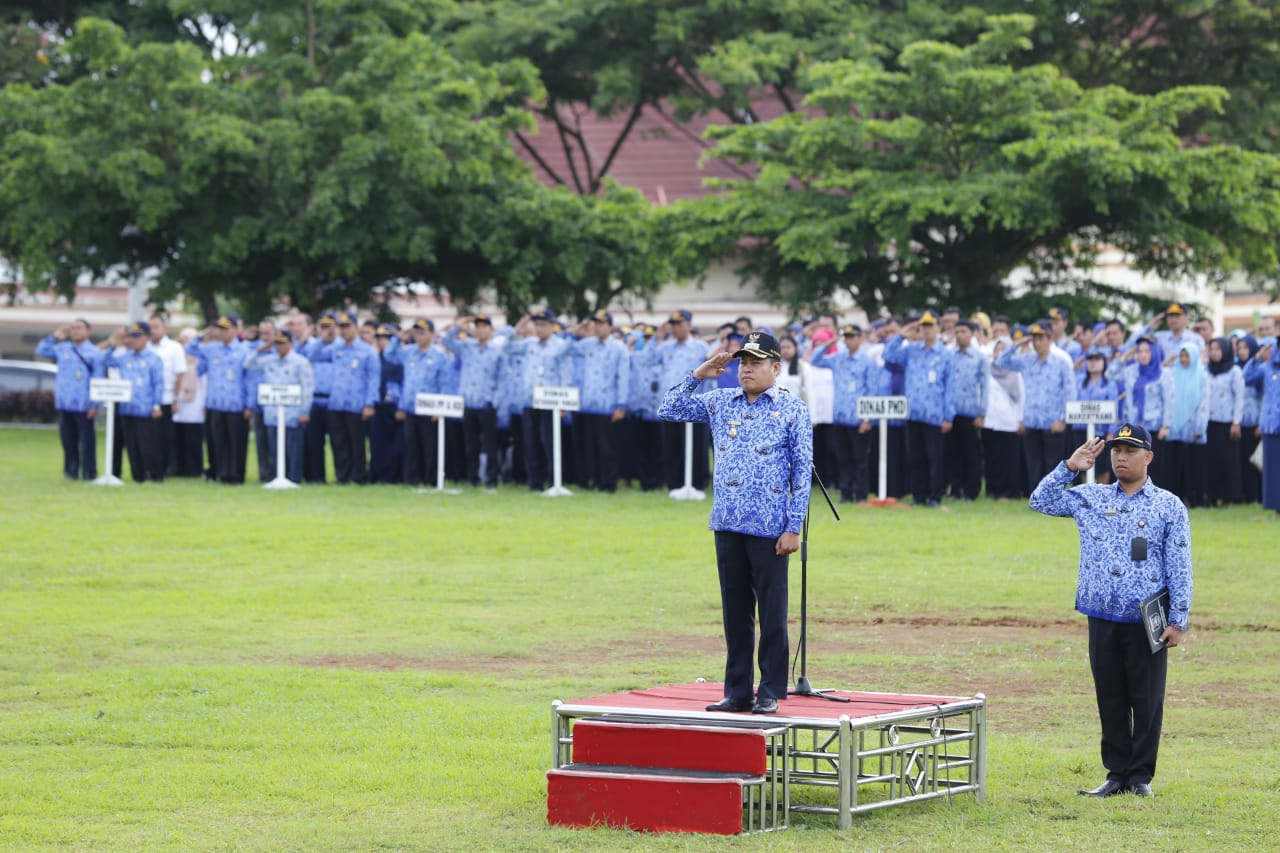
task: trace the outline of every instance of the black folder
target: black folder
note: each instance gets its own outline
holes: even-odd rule
[[[1166,648],[1159,638],[1168,624],[1167,617],[1170,599],[1168,589],[1166,588],[1142,600],[1138,605],[1151,650],[1152,655]]]

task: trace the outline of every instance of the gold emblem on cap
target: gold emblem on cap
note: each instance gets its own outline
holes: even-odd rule
[[[1121,438],[1132,437],[1132,430],[1127,426],[1123,426],[1117,434],[1117,437]]]

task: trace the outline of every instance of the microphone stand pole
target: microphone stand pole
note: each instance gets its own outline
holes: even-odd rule
[[[793,690],[788,691],[789,695],[811,696],[837,702],[850,703],[850,698],[828,695],[829,691],[816,689],[811,686],[807,676],[807,552],[810,514],[807,512],[802,526],[801,559],[802,572],[801,601],[801,628],[799,644],[800,656],[800,672]],[[812,472],[812,478],[817,483],[826,502],[836,520],[840,521],[840,517],[830,496],[815,468]]]

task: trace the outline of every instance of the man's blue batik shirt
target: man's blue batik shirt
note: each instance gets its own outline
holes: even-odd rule
[[[1132,496],[1127,496],[1118,484],[1069,486],[1077,475],[1062,462],[1039,483],[1030,498],[1030,507],[1046,515],[1075,518],[1079,530],[1080,552],[1076,609],[1085,615],[1116,622],[1141,624],[1138,602],[1168,587],[1170,598],[1168,623],[1186,630],[1192,597],[1192,553],[1188,513],[1180,498],[1148,481]],[[1132,559],[1131,544],[1135,537],[1147,539],[1147,559],[1138,563]]]
[[[800,533],[808,507],[812,474],[813,442],[811,421],[807,406],[796,397],[774,385],[749,402],[742,388],[713,390],[705,394],[696,394],[702,383],[689,374],[667,392],[657,414],[667,420],[709,423],[715,450],[714,493],[709,528],[773,539],[785,532]]]
[[[77,345],[68,340],[58,341],[51,334],[39,342],[35,352],[37,356],[54,360],[57,367],[55,390],[55,406],[58,411],[85,413],[91,408],[97,408],[98,404],[89,400],[89,386],[91,378],[104,378],[103,353],[88,341]]]

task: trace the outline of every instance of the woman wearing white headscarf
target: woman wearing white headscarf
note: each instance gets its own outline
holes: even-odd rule
[[[1209,377],[1200,359],[1200,349],[1194,342],[1186,341],[1179,346],[1172,365],[1162,376],[1167,404],[1165,408],[1165,423],[1161,431],[1169,458],[1165,471],[1167,483],[1164,487],[1179,497],[1189,507],[1199,507],[1207,504],[1207,459],[1206,450],[1209,416]]]

